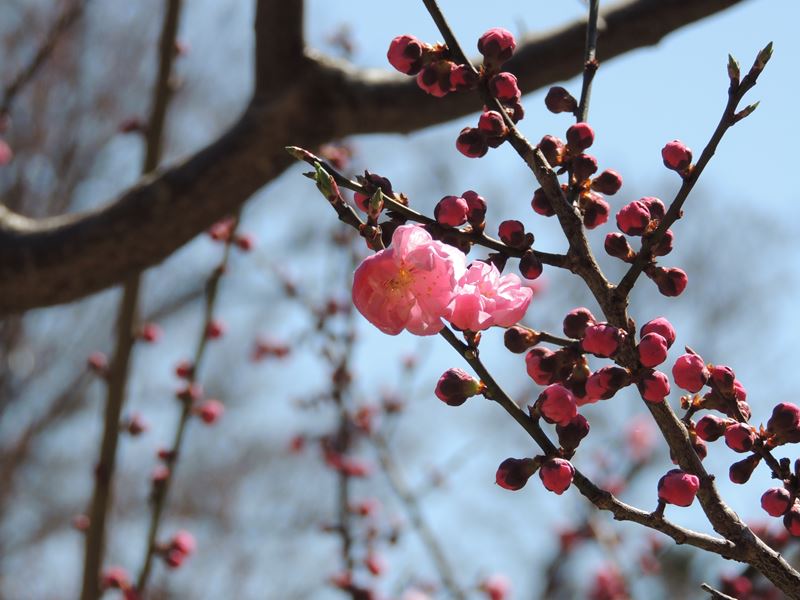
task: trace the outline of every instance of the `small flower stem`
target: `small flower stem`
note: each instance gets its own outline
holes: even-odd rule
[[[581,94],[576,116],[576,122],[586,122],[588,118],[592,82],[598,67],[596,56],[598,29],[599,0],[589,0],[589,15],[587,25],[583,76]]]

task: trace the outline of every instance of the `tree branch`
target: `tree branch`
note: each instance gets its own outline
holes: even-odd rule
[[[285,82],[291,79],[296,72],[307,60],[304,54],[303,20],[304,0],[257,0],[255,23],[255,80],[256,94],[273,93]]]
[[[292,162],[282,149],[291,144],[313,148],[329,140],[359,133],[409,132],[475,111],[474,98],[457,93],[438,100],[423,94],[411,79],[379,71],[362,71],[318,56],[304,68],[281,75],[286,77],[268,98],[257,93],[239,120],[215,141],[186,160],[145,178],[106,206],[85,213],[35,220],[13,213],[0,204],[0,315],[72,301],[125,280],[129,275],[155,265],[218,220],[232,213],[260,188],[281,174]],[[603,53],[605,60],[641,46],[654,45],[670,31],[741,2],[737,0],[633,0],[601,12]],[[584,48],[584,20],[580,20],[561,29],[526,41],[507,66],[518,75],[522,89],[527,92],[580,73]],[[263,0],[258,4],[259,30],[266,30],[270,8],[278,2]],[[260,67],[275,48],[264,36],[259,36]],[[274,12],[293,19],[295,33],[303,10],[295,7],[295,11]]]

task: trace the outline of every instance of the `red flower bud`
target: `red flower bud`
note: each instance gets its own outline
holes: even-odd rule
[[[678,140],[675,140],[665,145],[661,152],[664,165],[669,169],[677,171],[684,171],[691,165],[692,157],[692,152],[687,146]]]
[[[550,202],[542,188],[538,188],[534,193],[531,203],[533,210],[538,214],[548,217],[555,215],[555,213]]]
[[[98,375],[103,376],[107,373],[108,365],[108,358],[103,352],[94,352],[87,358],[87,366],[89,370]]]
[[[127,572],[124,568],[117,566],[113,566],[105,569],[101,576],[101,589],[105,590],[110,589],[126,589],[130,587],[130,578]]]
[[[699,478],[695,475],[683,471],[679,469],[673,469],[663,476],[658,483],[658,497],[665,502],[679,506],[686,507],[691,505],[699,488]]]
[[[175,366],[175,374],[180,378],[184,379],[188,379],[192,377],[194,373],[194,367],[193,363],[187,360],[182,360]]]
[[[669,255],[673,248],[674,235],[672,230],[668,229],[657,244],[653,245],[651,249],[652,254],[656,257]]]
[[[565,88],[556,86],[550,88],[545,98],[545,104],[548,110],[556,114],[564,112],[574,113],[578,109],[578,104],[576,100]]]
[[[663,337],[666,341],[668,349],[672,346],[676,338],[676,333],[673,327],[665,317],[659,317],[650,321],[641,327],[640,332],[640,336],[644,336],[649,333],[657,333]]]
[[[456,65],[452,70],[450,75],[451,91],[463,92],[474,89],[477,85],[479,78],[478,74],[473,71],[467,64]]]
[[[588,308],[580,307],[572,310],[566,315],[563,321],[563,330],[565,335],[570,338],[577,339],[583,338],[589,325],[596,325],[596,319]]]
[[[516,42],[513,35],[508,30],[498,27],[487,30],[479,39],[477,45],[479,51],[484,57],[484,62],[491,65],[498,66],[505,62],[511,57],[516,46]]]
[[[607,234],[604,243],[604,248],[607,254],[611,256],[630,263],[635,259],[636,254],[622,233],[612,232]]]
[[[623,182],[621,175],[616,171],[608,169],[604,171],[592,181],[591,185],[592,189],[600,193],[608,195],[614,195],[621,189]]]
[[[768,432],[774,435],[779,443],[794,443],[800,441],[800,407],[791,403],[780,403],[774,407],[771,417],[767,424],[767,428]]]
[[[460,196],[466,200],[468,206],[467,221],[474,226],[484,223],[487,206],[485,199],[472,190],[467,190]]]
[[[598,167],[596,158],[587,154],[579,154],[572,159],[572,170],[577,182],[582,182],[588,179],[597,171]]]
[[[778,517],[784,515],[789,509],[791,505],[791,495],[789,491],[783,488],[770,488],[761,496],[761,506],[771,517]]]
[[[536,279],[543,273],[543,266],[541,261],[532,250],[528,250],[521,258],[519,264],[519,269],[522,276],[527,279],[532,280]]]
[[[515,103],[520,99],[521,93],[518,87],[516,76],[508,72],[503,72],[496,75],[490,80],[488,85],[490,93],[496,98],[502,102],[507,103]]]
[[[423,67],[416,76],[416,80],[418,87],[430,95],[437,97],[443,97],[453,90],[451,78],[452,73],[457,67],[452,61],[441,60],[429,64]]]
[[[200,407],[197,409],[197,413],[205,424],[210,425],[214,424],[221,417],[224,412],[224,405],[219,400],[213,399],[209,399],[202,403]]]
[[[142,325],[139,334],[139,338],[148,343],[157,343],[163,335],[163,331],[160,326],[155,323],[146,323]]]
[[[624,331],[612,326],[607,323],[601,323],[587,326],[584,337],[581,343],[583,350],[599,357],[607,358],[613,356],[617,351],[620,344],[626,335]]]
[[[387,54],[388,61],[394,68],[403,73],[409,75],[416,75],[422,67],[422,61],[423,55],[430,47],[411,35],[403,35],[394,38],[391,42]]]
[[[720,438],[725,432],[728,425],[728,421],[714,415],[704,415],[695,426],[695,434],[701,439],[708,442],[713,442]]]
[[[464,198],[455,196],[444,196],[437,204],[434,210],[434,216],[437,222],[443,225],[451,227],[458,227],[466,222],[469,209],[467,202]]]
[[[520,354],[525,352],[530,348],[536,345],[539,341],[539,337],[537,333],[527,328],[515,325],[505,330],[504,337],[504,344],[507,349],[514,353]]]
[[[458,406],[464,403],[470,397],[480,394],[484,387],[479,380],[474,379],[471,375],[460,369],[456,368],[450,368],[440,377],[435,390],[435,396],[450,406]]]
[[[686,353],[678,358],[673,366],[672,373],[676,385],[681,388],[692,393],[699,392],[709,379],[710,374],[704,363],[702,358],[696,354]]]
[[[645,373],[641,380],[637,384],[641,396],[647,401],[657,403],[662,402],[670,392],[669,382],[667,376],[662,372],[655,370],[651,370]]]
[[[593,145],[594,137],[594,132],[590,125],[584,122],[573,124],[567,131],[566,138],[570,151],[574,154],[582,152]]]
[[[574,418],[577,413],[577,405],[574,395],[566,388],[562,385],[558,384],[553,384],[544,389],[537,400],[535,405],[542,417],[548,422],[566,425]]]
[[[566,153],[565,143],[560,139],[551,135],[545,135],[541,140],[537,147],[542,153],[550,166],[555,167],[561,164]]]
[[[589,424],[586,418],[580,414],[576,414],[576,416],[571,419],[569,423],[563,425],[559,424],[555,427],[558,437],[560,446],[567,451],[574,451],[579,445],[580,441],[588,435],[590,428]]]
[[[740,453],[749,451],[753,446],[757,436],[750,426],[744,423],[736,423],[727,427],[724,434],[726,445],[733,450]]]
[[[731,465],[729,472],[729,477],[732,482],[738,484],[744,484],[749,480],[753,472],[760,462],[761,457],[756,454],[752,454],[744,459]]]
[[[664,203],[659,199],[655,197],[643,197],[638,201],[643,203],[648,209],[652,219],[659,220],[664,218],[666,211]]]
[[[485,110],[480,116],[478,124],[478,129],[488,137],[504,138],[508,132],[508,128],[501,114],[496,111],[489,111]]]
[[[678,268],[665,268],[656,268],[652,277],[658,288],[660,293],[669,297],[675,297],[680,295],[684,290],[688,282],[688,278],[685,272]]]
[[[616,220],[618,228],[624,233],[631,236],[640,236],[646,231],[651,219],[651,215],[647,206],[642,201],[635,201],[624,206],[616,215]]]
[[[583,207],[583,223],[586,228],[591,230],[607,222],[610,212],[610,205],[598,194],[593,192],[589,192],[582,195]]]
[[[486,137],[479,129],[473,128],[463,128],[456,141],[456,147],[461,153],[470,158],[478,158],[484,156],[488,150],[488,145]]]
[[[604,400],[612,397],[623,387],[628,386],[631,382],[629,372],[624,368],[616,366],[608,366],[600,369],[590,375],[586,382],[586,395],[590,401]]]
[[[559,365],[554,352],[547,348],[543,347],[534,347],[527,353],[525,360],[527,373],[538,385],[549,385],[556,382]]]
[[[662,363],[666,360],[668,352],[668,345],[666,340],[658,333],[652,332],[644,335],[641,339],[637,349],[640,363],[644,366],[650,368],[654,367]]]
[[[524,487],[531,475],[535,473],[537,469],[537,465],[535,460],[530,458],[519,459],[513,458],[506,458],[499,466],[496,473],[496,484],[506,489],[515,491]]]
[[[550,458],[540,467],[539,474],[542,481],[546,489],[560,495],[570,486],[575,472],[574,468],[569,461],[561,458]]]
[[[498,234],[501,241],[507,245],[516,248],[522,248],[530,246],[528,242],[528,238],[525,233],[524,225],[520,221],[514,220],[505,220],[499,224]]]
[[[791,535],[796,536],[800,536],[800,507],[796,504],[785,513],[783,521],[784,526]]]
[[[206,327],[205,334],[208,339],[219,339],[225,334],[226,328],[224,323],[215,319],[211,319],[208,323]]]
[[[169,548],[187,556],[193,554],[196,549],[196,542],[194,536],[189,531],[183,530],[179,530],[174,534],[169,543]]]

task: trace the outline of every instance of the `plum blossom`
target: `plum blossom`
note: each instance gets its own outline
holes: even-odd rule
[[[405,225],[397,228],[393,234],[391,246],[365,259],[355,271],[352,294],[354,305],[364,317],[386,334],[395,335],[405,329],[416,335],[432,335],[438,333],[443,327],[442,319],[454,297],[458,281],[466,270],[464,254],[455,248],[434,240],[428,232],[418,225]]]
[[[469,267],[460,281],[453,300],[448,309],[446,317],[452,324],[463,330],[480,331],[495,325],[506,327],[516,324],[524,315],[534,294],[531,289],[522,285],[518,276],[514,274],[501,275],[495,265],[475,260]]]

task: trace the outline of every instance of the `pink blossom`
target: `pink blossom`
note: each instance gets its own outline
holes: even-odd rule
[[[458,283],[454,299],[448,308],[446,318],[454,325],[463,330],[480,331],[495,325],[506,327],[516,324],[524,315],[530,303],[533,293],[529,288],[522,286],[521,281],[515,274],[501,275],[495,266],[481,261],[474,261]]]
[[[365,259],[355,271],[352,294],[354,305],[365,318],[386,334],[395,335],[406,329],[415,335],[433,335],[443,328],[442,320],[454,296],[457,283],[465,271],[465,255],[457,249],[438,241],[434,241],[428,232],[418,225],[403,225],[394,230],[391,247]]]

